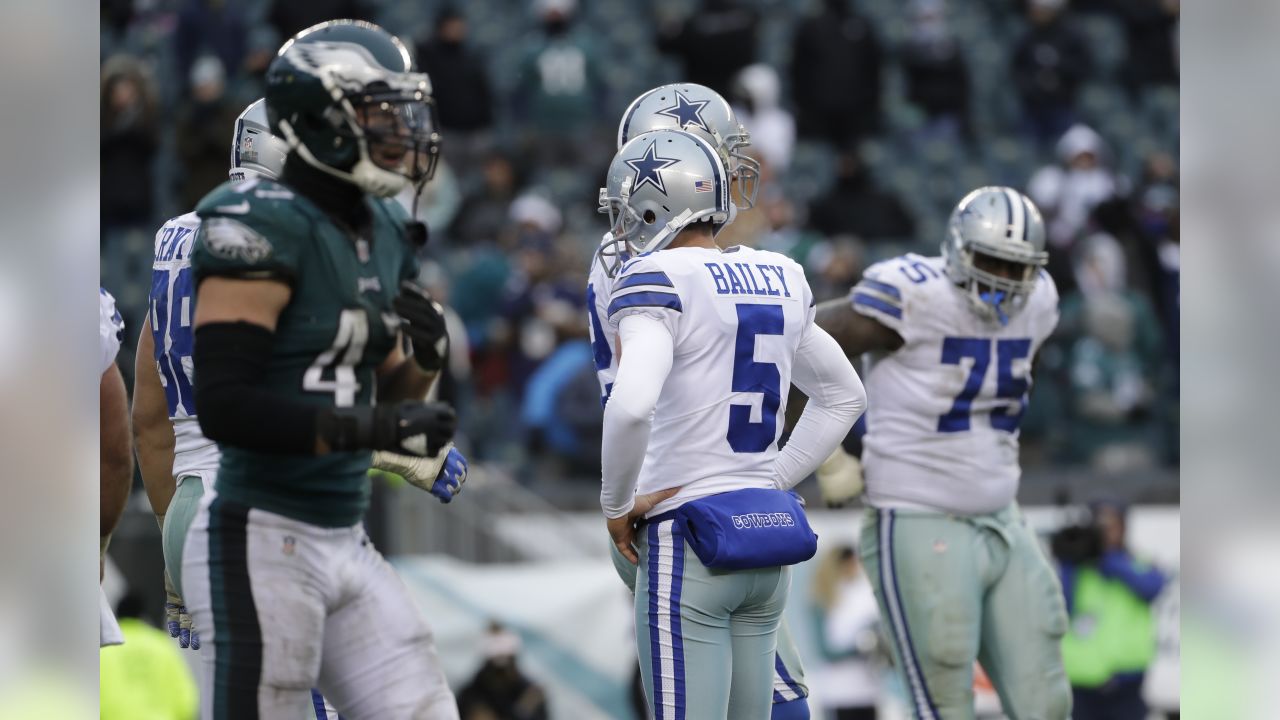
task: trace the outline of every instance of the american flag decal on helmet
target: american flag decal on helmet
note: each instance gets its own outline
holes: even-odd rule
[[[712,180],[696,180],[694,184],[694,189],[696,193],[710,192],[714,192],[714,186]]]

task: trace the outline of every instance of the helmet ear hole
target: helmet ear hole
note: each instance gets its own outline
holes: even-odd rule
[[[650,225],[656,222],[657,217],[653,210],[647,208],[644,212],[642,217],[645,223]]]

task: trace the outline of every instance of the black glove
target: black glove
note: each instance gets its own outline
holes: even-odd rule
[[[383,450],[424,457],[435,456],[453,437],[456,427],[456,417],[452,408],[445,403],[437,402],[429,403],[406,401],[400,403],[346,408],[335,408],[319,417],[319,433],[332,451]]]
[[[442,368],[447,350],[447,332],[441,306],[430,298],[428,293],[414,282],[406,280],[401,283],[401,292],[393,301],[393,307],[402,320],[401,328],[412,344],[414,359],[421,368],[429,372],[435,372]]]

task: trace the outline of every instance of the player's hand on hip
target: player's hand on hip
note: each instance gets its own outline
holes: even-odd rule
[[[374,468],[399,475],[411,484],[430,493],[438,498],[444,503],[448,503],[460,492],[467,475],[469,467],[465,457],[449,443],[433,457],[421,457],[385,451],[374,452],[373,463]]]
[[[681,488],[676,487],[636,496],[632,510],[627,515],[616,518],[607,519],[607,529],[618,551],[633,564],[638,564],[639,560],[638,554],[633,546],[636,523],[648,512],[661,502],[677,494]]]
[[[845,451],[842,447],[837,447],[831,455],[815,472],[824,503],[829,507],[840,507],[845,506],[864,491],[864,483],[862,465],[859,459]]]
[[[195,650],[200,650],[200,640],[198,632],[194,630],[190,616],[181,597],[177,593],[167,571],[165,571],[165,586],[166,600],[165,605],[166,627],[171,637],[178,639],[180,647]]]
[[[407,280],[401,283],[400,293],[393,301],[393,307],[401,319],[401,329],[410,340],[414,352],[413,358],[422,369],[428,372],[438,372],[443,366],[447,349],[447,331],[442,306],[433,300],[425,290],[414,282]]]

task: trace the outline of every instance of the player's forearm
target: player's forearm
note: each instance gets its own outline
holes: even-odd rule
[[[625,395],[623,404],[615,401],[619,394],[615,394],[606,406],[602,436],[602,476],[601,507],[607,518],[615,518],[628,514],[633,506],[636,487],[651,431],[650,414],[641,415],[625,408]]]
[[[128,496],[133,470],[126,391],[118,368],[113,364],[102,377],[100,392],[100,535],[105,540],[114,530],[123,512]]]
[[[158,520],[162,519],[175,491],[176,483],[172,474],[174,451],[172,428],[166,419],[164,424],[169,428],[168,434],[159,428],[142,429],[135,419],[135,448],[139,468],[150,504]]]
[[[154,358],[154,347],[148,319],[143,325],[139,338],[135,362],[135,378],[132,417],[135,450],[145,489],[154,513],[161,524],[175,490],[175,481],[172,475],[172,469],[175,441],[173,426],[169,419],[167,405]]]
[[[787,444],[775,459],[774,475],[777,486],[787,490],[816,470],[841,442],[866,407],[866,394],[861,382],[833,339],[819,328],[814,327],[798,349],[793,370],[793,381],[810,398]]]
[[[378,399],[382,402],[392,402],[404,400],[421,400],[426,397],[439,373],[425,371],[410,357],[402,360],[392,368],[379,376],[378,391]]]

